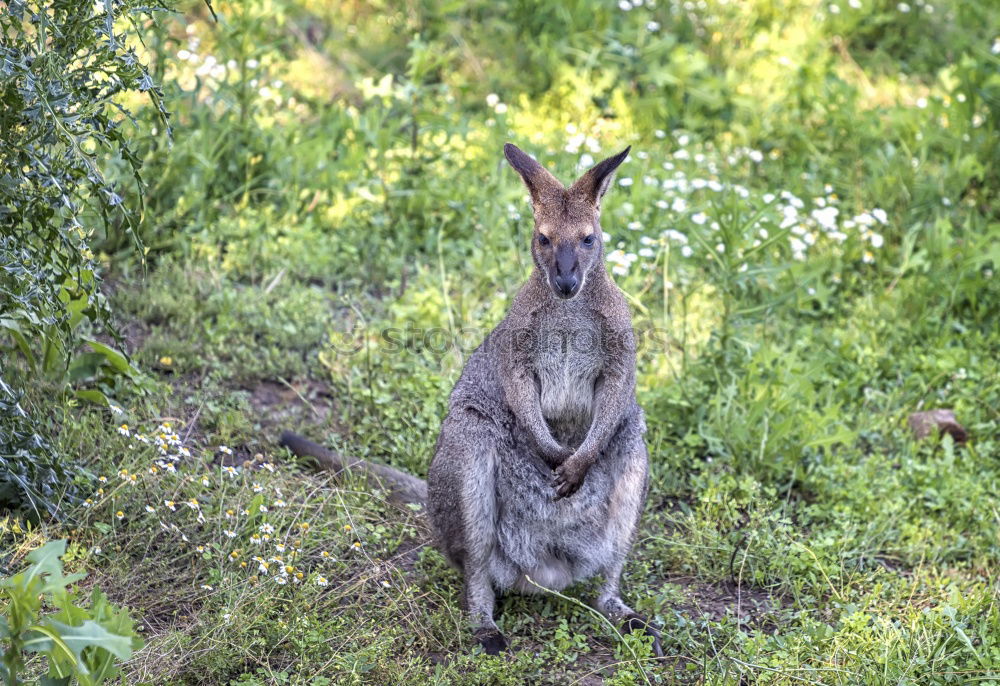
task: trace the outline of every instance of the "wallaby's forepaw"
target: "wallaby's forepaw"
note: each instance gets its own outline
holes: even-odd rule
[[[589,465],[580,461],[576,461],[571,458],[555,469],[555,475],[552,484],[555,490],[555,496],[557,500],[563,498],[568,497],[577,492],[583,483]]]
[[[556,444],[552,448],[542,453],[543,458],[550,468],[557,468],[564,464],[568,458],[572,456],[573,449]]]
[[[653,638],[652,649],[654,656],[661,659],[664,655],[661,643],[660,627],[639,615],[634,613],[626,616],[622,626],[623,633],[630,633],[634,631],[640,631]]]
[[[481,628],[474,631],[474,636],[486,654],[491,655],[498,655],[509,650],[509,644],[506,638],[499,630],[492,628]]]

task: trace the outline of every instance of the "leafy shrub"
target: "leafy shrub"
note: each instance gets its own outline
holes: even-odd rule
[[[121,103],[124,93],[147,92],[165,119],[157,88],[129,42],[139,16],[163,7],[133,0],[111,3],[48,3],[14,0],[0,17],[0,129],[0,328],[27,360],[27,375],[12,376],[23,369],[15,365],[3,367],[5,401],[0,406],[0,454],[9,459],[44,462],[49,466],[26,470],[24,479],[8,480],[4,500],[24,499],[53,511],[56,505],[43,495],[52,487],[47,478],[58,474],[37,441],[22,438],[33,433],[26,414],[8,392],[8,387],[48,373],[63,381],[81,338],[80,324],[86,321],[116,338],[107,302],[100,292],[99,266],[90,244],[101,223],[134,227],[141,212],[124,206],[119,190],[104,179],[97,151],[116,151],[129,167],[135,183],[141,187],[140,162],[131,149],[122,121],[131,116]],[[121,355],[99,343],[72,376],[81,380],[133,371]],[[88,398],[103,401],[104,395],[91,393]],[[31,473],[48,474],[40,483]]]
[[[0,676],[6,686],[30,683],[19,676],[24,670],[26,653],[39,653],[47,658],[47,671],[40,683],[48,686],[76,684],[83,686],[95,686],[118,674],[117,660],[127,660],[142,644],[126,611],[113,607],[99,588],[92,591],[88,609],[78,606],[71,586],[86,575],[79,573],[64,576],[61,558],[66,551],[66,540],[48,542],[28,555],[29,566],[20,573],[0,581],[0,646],[4,649],[0,661]],[[42,603],[57,610],[52,614],[41,616]]]

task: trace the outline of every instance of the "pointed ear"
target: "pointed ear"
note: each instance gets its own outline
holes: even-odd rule
[[[615,171],[627,157],[630,151],[630,146],[621,152],[602,161],[589,170],[572,186],[571,191],[581,195],[599,208],[601,199],[606,192],[614,178]]]
[[[562,190],[564,188],[560,182],[538,162],[532,157],[511,143],[505,143],[504,152],[506,158],[511,165],[521,176],[531,196],[533,204],[537,204],[546,191],[552,189]]]

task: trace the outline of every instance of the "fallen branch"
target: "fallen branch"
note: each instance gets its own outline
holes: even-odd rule
[[[375,477],[389,492],[390,501],[397,504],[425,504],[427,499],[427,486],[425,481],[407,473],[389,466],[361,459],[342,456],[291,431],[286,431],[281,434],[279,444],[287,448],[296,456],[313,458],[322,469],[338,474],[346,470],[359,470]]]

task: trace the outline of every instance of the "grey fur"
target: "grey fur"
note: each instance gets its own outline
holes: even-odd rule
[[[635,399],[635,345],[627,303],[605,269],[599,221],[600,201],[628,150],[595,166],[568,190],[528,155],[508,143],[504,152],[531,192],[535,223],[532,247],[535,269],[515,298],[507,316],[471,355],[452,393],[428,476],[428,511],[439,549],[465,574],[464,603],[481,644],[491,652],[507,647],[492,618],[496,593],[537,591],[527,578],[554,591],[596,575],[605,579],[595,607],[614,621],[647,628],[659,653],[658,633],[620,598],[618,582],[638,525],[647,492],[648,465],[643,414]],[[566,284],[578,284],[570,295]]]

